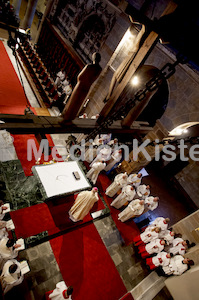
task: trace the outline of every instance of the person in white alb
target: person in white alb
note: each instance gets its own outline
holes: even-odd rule
[[[142,177],[142,173],[137,173],[139,174],[130,174],[128,177],[128,184],[130,184],[137,188],[141,183]]]
[[[15,286],[21,283],[22,282],[24,277],[23,276],[21,272],[21,270],[20,263],[15,259],[11,259],[6,262],[3,267],[2,272],[0,276],[1,286],[2,284],[3,293],[5,294]]]
[[[97,161],[99,162],[96,162],[93,164],[91,169],[87,172],[86,177],[90,179],[94,185],[96,183],[99,173],[106,167],[106,163],[102,161]]]
[[[85,145],[88,147],[86,151],[85,150],[85,155],[84,160],[90,163],[91,162],[94,160],[97,154],[97,150],[100,145],[103,145],[103,140],[101,139],[95,139],[95,141],[93,142],[91,142],[92,140]]]
[[[156,239],[145,245],[142,245],[137,248],[139,248],[139,252],[137,253],[140,253],[142,258],[145,258],[155,253],[159,253],[160,252],[164,249],[165,245],[165,241],[158,238],[159,239]]]
[[[149,197],[150,193],[150,187],[151,186],[147,185],[142,184],[144,185],[139,185],[136,190],[138,196],[142,198],[142,199],[146,199],[144,198]]]
[[[16,245],[13,239],[10,239],[6,237],[5,237],[1,239],[0,244],[0,265],[2,265],[2,263],[9,259],[16,258],[18,254],[18,252],[17,248],[18,248],[21,246],[17,244]]]
[[[0,221],[0,241],[3,237],[7,237],[8,236],[8,232],[6,226],[6,221]]]
[[[145,203],[147,208],[152,211],[158,207],[158,205],[159,197],[156,197],[150,196],[145,198]]]
[[[118,214],[118,220],[121,220],[119,221],[124,222],[131,218],[137,217],[143,213],[144,209],[144,200],[136,199],[132,201],[128,204],[128,205],[122,212]]]
[[[171,257],[173,257],[173,254],[168,253],[164,251],[162,251],[160,252],[154,256],[152,257],[146,258],[146,263],[150,268],[150,270],[154,270],[156,268],[160,266],[165,267],[169,265]]]
[[[125,204],[130,201],[132,201],[135,196],[136,193],[134,187],[131,186],[131,185],[127,185],[123,187],[121,192],[115,199],[111,204],[111,206],[113,206],[118,209],[120,208]]]
[[[133,241],[135,244],[135,246],[143,245],[148,243],[152,241],[153,240],[157,239],[159,236],[159,232],[160,234],[161,229],[157,227],[154,228],[150,231],[146,231],[146,230],[139,235],[135,236],[133,240]]]
[[[0,201],[0,220],[2,220],[3,219],[5,215],[4,211],[8,209],[6,208],[8,207],[4,206],[4,203],[1,199]]]
[[[71,296],[73,292],[73,287],[71,286],[67,287],[64,281],[62,281],[58,283],[57,282],[56,287],[50,295],[49,294],[49,299],[56,300],[62,300],[67,299],[71,300],[72,299]]]
[[[167,230],[168,226],[168,223],[171,221],[169,220],[171,219],[162,217],[158,217],[147,227],[151,226],[149,227],[160,227],[161,229],[161,233],[163,233],[163,231]]]
[[[106,172],[111,170],[116,164],[117,163],[122,159],[122,149],[120,149],[115,151],[114,151],[112,155],[111,154],[111,158],[107,165],[105,169]]]
[[[106,162],[110,160],[111,156],[112,149],[108,146],[100,146],[100,149],[97,150],[98,153],[96,157],[90,165],[90,167],[92,167],[94,163],[101,161],[105,161]]]
[[[191,265],[195,265],[194,264],[193,260],[188,259],[190,258],[185,258],[181,255],[176,255],[170,259],[170,261],[169,265],[161,267],[164,273],[164,274],[169,275],[180,275],[182,274],[189,269]]]
[[[187,249],[187,245],[186,241],[181,238],[175,238],[172,243],[172,245],[170,249],[169,248],[169,252],[173,254],[174,255],[181,254],[179,255],[184,255]]]
[[[124,173],[122,173],[115,176],[114,181],[106,190],[105,194],[110,197],[113,197],[120,189],[126,185],[127,185],[127,180],[128,176],[126,172]]]
[[[161,238],[165,240],[167,245],[168,245],[172,244],[174,239],[175,233],[174,231],[170,230],[166,230],[164,231],[159,233],[159,238]]]
[[[90,191],[83,191],[79,193],[73,205],[69,211],[69,216],[72,221],[75,222],[82,220],[89,212],[92,208],[96,201],[97,203],[98,199],[98,189],[99,188],[95,187]]]

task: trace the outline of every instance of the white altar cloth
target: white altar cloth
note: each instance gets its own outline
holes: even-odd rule
[[[35,171],[41,182],[44,188],[46,194],[48,198],[51,197],[60,195],[73,193],[80,190],[91,188],[90,184],[86,178],[83,172],[76,161],[71,161],[67,162],[62,162],[46,165],[34,166]],[[80,176],[80,180],[76,180],[72,172],[78,172]]]

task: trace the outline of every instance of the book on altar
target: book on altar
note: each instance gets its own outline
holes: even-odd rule
[[[18,250],[16,251],[23,250],[25,249],[25,246],[24,239],[21,238],[17,240],[16,243],[18,245],[20,245],[20,247],[16,249]]]

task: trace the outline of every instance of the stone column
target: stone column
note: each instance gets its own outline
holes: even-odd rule
[[[13,8],[14,6],[16,16],[20,17],[19,16],[19,13],[21,5],[21,1],[23,0],[14,0],[12,6],[13,4]]]
[[[28,3],[25,15],[22,23],[22,27],[23,29],[27,29],[31,27],[32,23],[35,13],[38,0],[29,0]]]

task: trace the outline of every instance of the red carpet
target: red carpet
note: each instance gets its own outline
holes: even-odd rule
[[[109,197],[105,194],[106,188],[113,182],[103,173],[102,172],[99,176],[99,180],[98,181],[100,186],[100,190],[104,199],[106,202],[111,212],[111,215],[126,245],[130,245],[128,244],[132,243],[133,239],[136,235],[140,234],[140,230],[139,229],[133,220],[131,219],[125,222],[124,223],[118,220],[118,213],[120,213],[120,211],[109,205],[113,201],[113,199]]]
[[[15,233],[18,239],[21,237],[26,238],[30,236],[38,234],[43,231],[48,231],[49,235],[52,235],[64,230],[75,227],[92,220],[90,213],[85,217],[83,221],[77,222],[75,223],[70,220],[68,216],[68,212],[74,202],[74,196],[72,195],[53,201],[55,202],[50,201],[46,203],[39,204],[29,207],[17,210],[10,213],[12,219],[15,225]],[[99,200],[92,208],[91,212],[97,211],[105,208],[103,203],[100,198]]]
[[[0,113],[7,114],[19,114],[24,115],[24,110],[28,104],[21,84],[16,73],[4,46],[0,40],[0,88],[1,86],[0,93]],[[32,173],[31,169],[34,164],[35,166],[35,157],[30,161],[27,160],[27,143],[28,139],[34,139],[34,140],[38,150],[39,145],[34,135],[13,135],[14,141],[14,146],[18,157],[24,170],[25,176],[30,176]],[[49,145],[53,147],[54,145],[50,135],[46,135],[49,142]],[[48,161],[52,160],[52,156],[49,156]],[[44,161],[43,156],[40,161],[42,162]],[[35,113],[34,108],[30,109]],[[59,158],[61,156],[57,155]]]
[[[13,106],[25,106],[27,105],[26,98],[24,94],[24,92],[18,77],[12,64],[4,46],[2,42],[0,40],[0,58],[1,56],[0,63],[0,87],[1,85],[0,94],[0,105]]]
[[[87,226],[66,234],[57,238],[51,240],[50,243],[64,280],[68,286],[72,285],[74,289],[72,300],[119,300],[127,291],[118,273],[116,268],[105,247],[94,225],[91,224]]]

